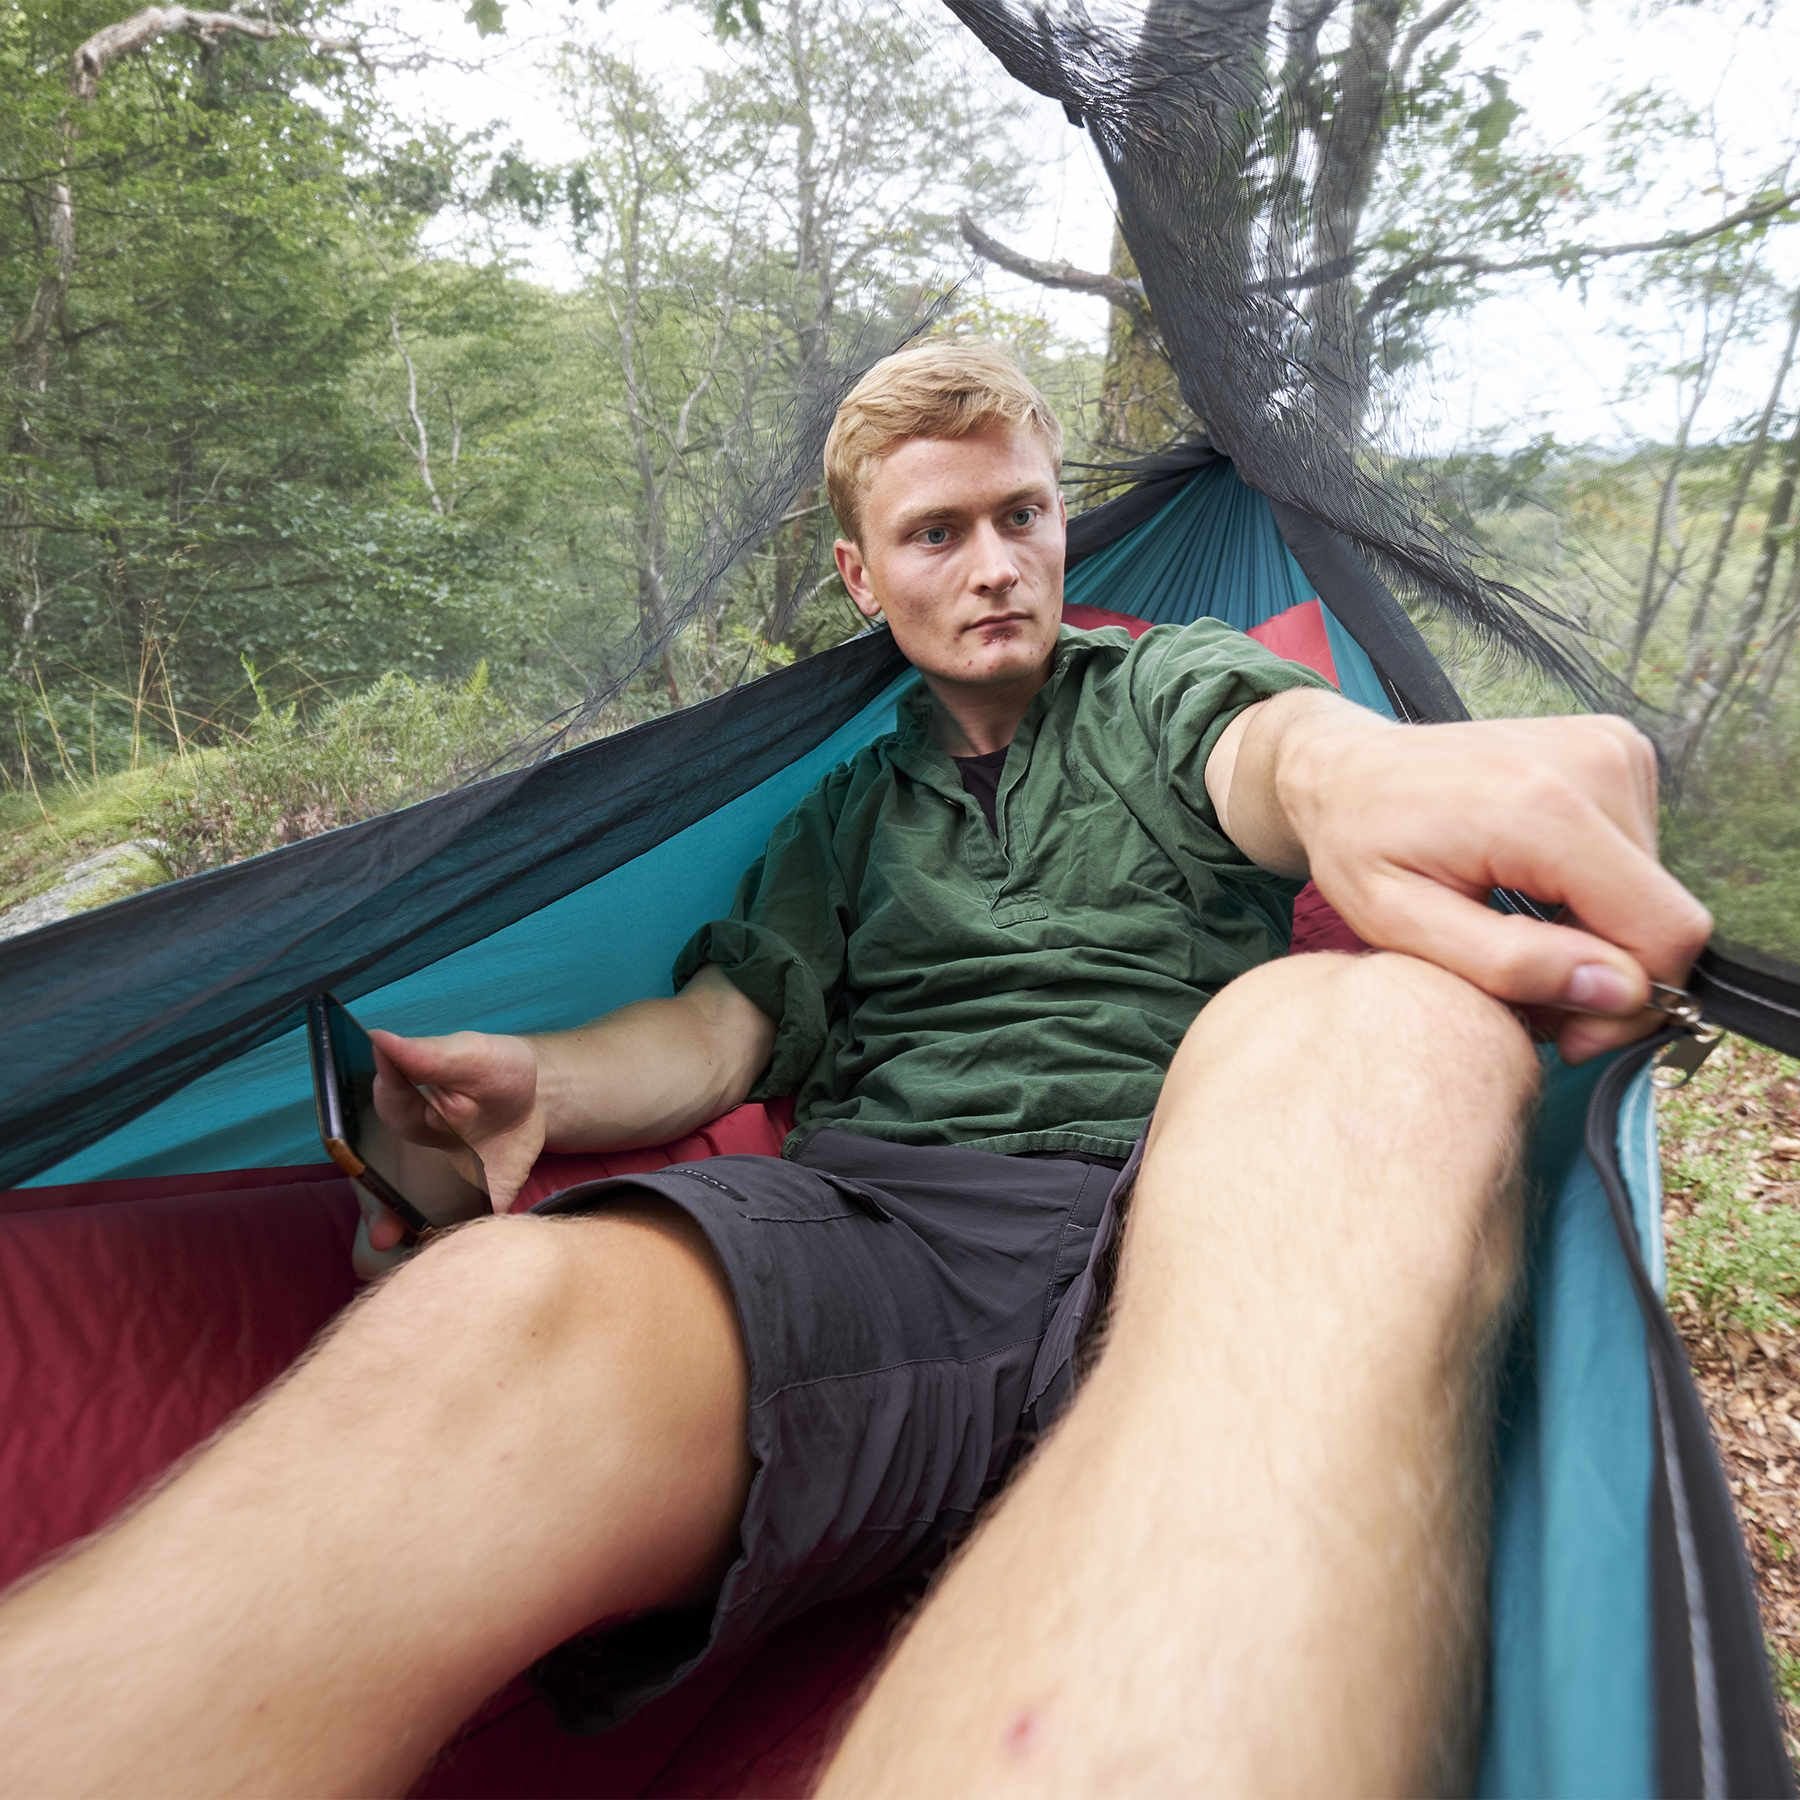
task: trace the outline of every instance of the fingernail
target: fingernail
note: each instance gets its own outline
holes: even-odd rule
[[[1590,963],[1577,967],[1568,983],[1565,996],[1568,1004],[1580,1010],[1605,1014],[1625,1013],[1633,1009],[1635,995],[1625,976],[1611,965]]]

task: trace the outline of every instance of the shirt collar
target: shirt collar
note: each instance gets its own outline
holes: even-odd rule
[[[1030,718],[1048,704],[1072,667],[1093,654],[1101,647],[1095,634],[1063,624],[1059,626],[1058,640],[1053,650],[1051,671],[1043,687],[1034,695],[1025,717]],[[903,693],[897,704],[897,733],[900,743],[910,750],[932,745],[931,724],[935,702],[929,688],[920,677]]]
[[[897,701],[896,760],[913,775],[939,786],[961,786],[950,757],[934,740],[931,728],[935,702],[928,685],[919,677]],[[1019,726],[1022,734],[1039,720],[1072,669],[1102,648],[1095,633],[1060,624],[1049,677],[1032,700]]]

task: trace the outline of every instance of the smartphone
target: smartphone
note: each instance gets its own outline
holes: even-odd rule
[[[331,1160],[393,1213],[403,1225],[403,1242],[415,1245],[434,1230],[431,1221],[399,1191],[395,1183],[370,1162],[366,1153],[376,1112],[372,1093],[377,1068],[372,1040],[347,1009],[328,992],[312,996],[307,1005],[307,1030],[319,1132]]]

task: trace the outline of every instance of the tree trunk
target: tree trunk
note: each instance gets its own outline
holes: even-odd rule
[[[1790,309],[1789,330],[1764,407],[1744,454],[1688,626],[1686,659],[1671,702],[1671,709],[1682,718],[1676,760],[1684,765],[1690,758],[1697,719],[1710,708],[1710,697],[1699,694],[1703,685],[1707,685],[1714,658],[1706,634],[1712,601],[1743,507],[1767,450],[1772,423],[1800,341],[1800,295],[1797,291]]]
[[[1770,633],[1769,641],[1756,671],[1758,689],[1753,706],[1756,718],[1766,724],[1772,719],[1776,692],[1791,654],[1796,635],[1800,633],[1800,549],[1790,564],[1789,579],[1783,598],[1781,615]]]
[[[1359,438],[1369,385],[1367,348],[1360,323],[1355,267],[1356,243],[1389,126],[1388,87],[1402,0],[1361,0],[1353,9],[1349,44],[1336,72],[1337,91],[1314,197],[1311,267],[1332,272],[1313,289],[1307,307],[1308,373],[1324,432],[1332,441],[1352,445]]]
[[[796,132],[794,174],[796,205],[794,245],[794,310],[790,319],[794,345],[794,394],[802,406],[825,388],[836,303],[837,272],[821,192],[818,131],[813,92],[813,62],[817,46],[807,36],[800,5],[789,7],[785,42]],[[814,531],[810,511],[819,496],[816,484],[792,498],[788,521],[776,527],[772,547],[772,586],[765,635],[773,641],[798,650],[789,640],[814,581]]]
[[[1691,395],[1681,414],[1668,468],[1662,480],[1625,674],[1626,683],[1634,688],[1642,657],[1650,635],[1678,581],[1685,558],[1679,528],[1679,485],[1695,419],[1711,388],[1733,330],[1756,262],[1749,258],[1731,294],[1725,320],[1716,334],[1711,331],[1710,306]],[[1661,561],[1664,542],[1673,542],[1673,560],[1666,577],[1662,577]]]
[[[1800,423],[1797,419],[1784,454],[1777,486],[1760,542],[1758,558],[1746,596],[1722,650],[1718,668],[1708,685],[1704,703],[1684,731],[1681,768],[1683,773],[1697,757],[1707,732],[1722,714],[1741,676],[1747,686],[1755,671],[1745,668],[1755,634],[1767,609],[1779,556],[1788,543],[1788,526],[1800,471]],[[1790,577],[1790,590],[1800,583],[1800,576]]]
[[[1108,340],[1100,398],[1098,447],[1106,452],[1135,455],[1160,449],[1200,423],[1183,403],[1177,380],[1155,325],[1145,307],[1110,306]],[[1108,273],[1121,280],[1136,282],[1139,274],[1122,232],[1115,226]]]

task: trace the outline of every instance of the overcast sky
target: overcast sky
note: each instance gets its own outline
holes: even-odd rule
[[[1800,5],[1665,5],[1628,7],[1624,0],[1488,0],[1464,49],[1464,67],[1492,62],[1509,70],[1533,130],[1557,152],[1596,149],[1597,97],[1655,83],[1716,120],[1719,147],[1694,145],[1665,157],[1661,187],[1649,208],[1601,219],[1594,235],[1629,240],[1704,222],[1743,200],[1740,186],[1793,142],[1800,69]],[[1671,383],[1622,408],[1617,398],[1629,375],[1629,352],[1607,328],[1628,311],[1646,328],[1671,323],[1625,298],[1618,280],[1603,274],[1583,294],[1545,279],[1441,328],[1442,355],[1412,389],[1394,427],[1411,447],[1441,447],[1495,433],[1514,443],[1545,429],[1567,440],[1622,441],[1636,435],[1668,435],[1675,401]],[[508,0],[506,34],[484,40],[460,21],[453,0],[366,0],[367,16],[389,16],[445,59],[427,70],[383,79],[404,110],[465,128],[492,121],[536,161],[572,161],[587,148],[558,110],[545,65],[557,46],[570,39],[594,41],[674,80],[729,55],[692,11],[665,13],[650,0],[619,0],[572,9],[551,0]],[[1030,255],[1104,267],[1111,231],[1110,196],[1091,146],[1053,103],[1014,87],[974,40],[958,33],[970,75],[1023,102],[1022,142],[1037,194],[1028,213],[1004,222],[1004,236]],[[1103,301],[1049,292],[989,270],[983,288],[1002,305],[1047,314],[1063,334],[1097,346],[1107,326]],[[553,233],[516,242],[527,273],[561,287],[578,273]],[[1720,393],[1710,424],[1718,430],[1753,404],[1747,384]],[[935,0],[872,0],[937,21]],[[458,222],[443,221],[439,242],[455,244]]]

